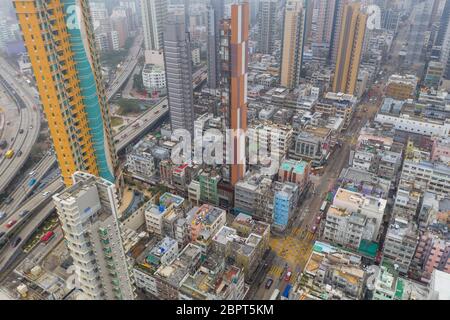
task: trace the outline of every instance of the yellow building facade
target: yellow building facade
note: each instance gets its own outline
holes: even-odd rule
[[[61,174],[66,185],[72,185],[72,174],[77,171],[84,171],[113,182],[118,169],[115,150],[114,148],[105,91],[101,80],[98,57],[95,48],[90,20],[88,3],[84,0],[14,0],[14,5],[23,37],[31,62],[43,110],[46,116]]]
[[[353,3],[345,5],[342,17],[340,37],[333,84],[333,92],[340,92],[354,95],[356,90],[359,69],[362,53],[367,20],[367,15],[361,12],[361,3]]]

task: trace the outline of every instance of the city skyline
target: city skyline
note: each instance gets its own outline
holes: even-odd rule
[[[290,307],[276,300],[288,300],[303,307],[303,300],[359,300],[360,305],[372,301],[450,300],[450,0],[13,0],[0,6],[0,300],[156,300],[155,308],[182,316],[215,317],[221,312],[201,301],[217,300],[229,316],[270,315],[281,317]],[[162,300],[182,300],[162,306]]]

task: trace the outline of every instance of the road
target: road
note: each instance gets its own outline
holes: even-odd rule
[[[8,243],[3,247],[0,258],[0,271],[3,272],[10,264],[22,251],[22,246],[33,233],[36,228],[54,211],[54,205],[50,197],[64,188],[62,181],[58,179],[51,183],[44,189],[31,198],[18,210],[9,217],[8,221],[13,219],[19,221],[10,229],[6,228],[4,225],[0,226],[0,232],[6,232],[5,237],[14,240],[20,237],[22,240],[20,244],[14,248]],[[167,99],[162,99],[156,106],[148,110],[131,125],[116,135],[117,145],[118,150],[125,147],[128,144],[168,113]],[[32,213],[22,218],[18,215],[26,209]],[[196,87],[201,83],[199,82],[192,85]],[[46,197],[41,194],[49,192]],[[198,76],[205,77],[199,73]],[[139,124],[137,127],[135,124]]]
[[[4,203],[4,204],[0,206],[0,211],[5,212],[7,216],[2,222],[10,218],[13,213],[18,211],[18,209],[24,200],[34,191],[41,181],[49,171],[56,163],[56,158],[49,151],[32,169],[27,172],[23,179],[12,192],[9,193],[9,198],[12,199],[12,202],[8,204]],[[35,180],[34,184],[30,185],[31,180]]]
[[[133,72],[136,67],[138,63],[139,57],[141,55],[142,49],[143,36],[141,32],[135,39],[133,45],[130,49],[127,57],[123,63],[120,69],[120,73],[116,77],[115,79],[107,89],[107,97],[108,101],[112,99],[119,90],[128,79]]]
[[[0,258],[0,274],[5,273],[5,269],[11,264],[18,255],[22,253],[22,245],[32,236],[35,231],[42,223],[45,219],[49,217],[52,212],[54,212],[54,205],[52,201],[49,201],[41,210],[27,222],[26,226],[17,233],[13,240],[21,238],[20,244],[15,248],[9,243],[6,244]]]
[[[38,193],[31,197],[21,206],[20,210],[17,210],[9,216],[8,221],[4,221],[0,228],[0,232],[6,232],[5,237],[9,237],[11,234],[15,234],[17,230],[21,228],[23,223],[27,222],[32,219],[30,219],[42,205],[48,202],[52,202],[51,200],[51,196],[62,189],[64,185],[60,178],[55,179],[55,180],[48,184],[48,186],[43,189]],[[16,220],[17,222],[15,225],[8,229],[5,225],[10,220]],[[20,214],[24,211],[31,211],[28,215],[24,217],[20,217]],[[46,196],[42,195],[46,192]]]
[[[0,160],[0,193],[3,192],[27,160],[33,146],[37,141],[40,129],[41,120],[39,111],[35,107],[38,103],[35,97],[25,87],[23,82],[18,80],[15,72],[3,58],[0,58],[0,81],[2,85],[19,107],[20,115],[19,125],[14,139],[10,144],[9,149],[13,150],[15,154],[12,159],[7,159],[3,156]],[[19,151],[23,154],[18,155]]]

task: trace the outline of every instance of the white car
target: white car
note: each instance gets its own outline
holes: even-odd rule
[[[36,172],[37,171],[32,171],[28,174],[31,176],[35,174]]]
[[[47,197],[50,193],[50,191],[47,191],[42,194],[43,197]]]

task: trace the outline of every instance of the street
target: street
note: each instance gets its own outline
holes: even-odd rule
[[[311,233],[311,228],[315,222],[319,214],[319,209],[327,194],[333,187],[342,169],[347,166],[351,149],[356,143],[358,133],[367,122],[374,117],[378,109],[378,104],[376,103],[361,103],[358,107],[351,123],[348,129],[343,135],[342,146],[334,149],[325,168],[323,175],[318,178],[318,183],[315,183],[315,187],[309,188],[308,193],[299,207],[293,222],[286,232],[287,235],[283,237],[271,235],[270,246],[275,255],[273,261],[267,268],[268,272],[250,291],[248,297],[255,299],[269,299],[275,289],[279,289],[281,294],[288,283],[294,284],[305,266],[311,253],[313,245],[317,237],[319,228],[315,234]],[[272,286],[268,289],[265,288],[266,283],[269,278],[273,280]],[[289,270],[292,274],[289,281],[285,281],[284,277]]]

